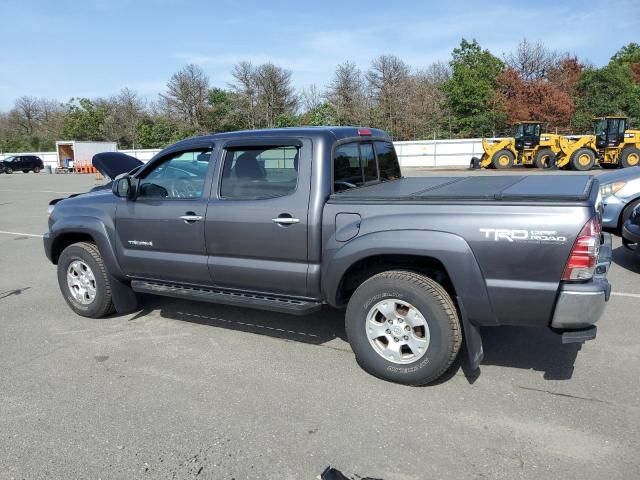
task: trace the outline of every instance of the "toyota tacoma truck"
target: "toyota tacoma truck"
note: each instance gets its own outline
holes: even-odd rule
[[[606,276],[611,257],[611,236],[601,231],[602,208],[597,180],[589,175],[528,176],[510,175],[403,178],[391,138],[382,130],[350,127],[309,127],[223,133],[184,140],[166,149],[132,173],[120,173],[110,188],[59,200],[50,208],[49,231],[43,236],[46,255],[56,267],[59,286],[66,302],[77,314],[93,318],[136,310],[137,292],[306,315],[326,305],[345,309],[346,332],[358,363],[368,372],[386,380],[413,385],[427,384],[439,378],[456,359],[464,339],[471,366],[476,368],[483,357],[480,327],[504,325],[535,326],[558,332],[558,344],[592,339],[611,290]]]

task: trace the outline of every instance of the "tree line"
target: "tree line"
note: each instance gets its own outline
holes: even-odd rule
[[[171,76],[163,93],[151,102],[127,87],[111,97],[69,99],[67,103],[49,99],[24,96],[16,99],[13,109],[0,114],[0,152],[52,150],[58,139],[118,141],[120,148],[158,148],[192,135],[235,130],[303,125],[363,125],[385,129],[397,140],[492,136],[510,134],[512,123],[521,120],[541,120],[547,129],[564,133],[585,133],[590,131],[591,117],[605,115],[627,115],[632,123],[640,121],[640,45],[632,43],[623,47],[612,56],[608,64],[597,68],[571,54],[550,49],[543,44],[522,40],[515,51],[496,56],[477,42],[463,39],[448,61],[417,68],[392,55],[382,55],[374,59],[366,71],[361,71],[352,61],[338,64],[329,83],[321,88],[315,85],[299,90],[295,88],[290,70],[272,63],[256,65],[242,61],[232,68],[232,82],[225,88],[213,87],[204,71],[191,63]]]

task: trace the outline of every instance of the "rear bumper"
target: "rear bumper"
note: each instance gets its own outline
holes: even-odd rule
[[[560,290],[551,324],[551,328],[563,330],[578,330],[587,328],[595,324],[601,317],[611,293],[611,287],[606,276],[612,257],[611,235],[604,233],[604,242],[600,250],[596,272],[592,280],[585,283],[565,283],[561,284]]]

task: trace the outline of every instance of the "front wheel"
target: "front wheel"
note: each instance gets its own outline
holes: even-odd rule
[[[112,303],[111,288],[106,269],[98,249],[93,243],[81,242],[69,246],[63,250],[58,260],[57,274],[59,286],[65,300],[72,310],[82,316],[93,318],[100,318],[112,312],[114,308]]]
[[[13,173],[13,169],[11,167],[7,167],[5,170],[6,175],[7,174],[11,174]]]
[[[436,282],[425,276],[405,271],[388,271],[373,276],[357,288],[349,302],[346,314],[346,330],[349,342],[360,366],[373,375],[389,381],[410,385],[423,385],[435,381],[448,369],[458,354],[461,344],[461,328],[456,309],[448,293]]]

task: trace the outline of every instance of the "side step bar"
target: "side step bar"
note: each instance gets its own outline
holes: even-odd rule
[[[261,294],[202,287],[138,280],[131,280],[131,287],[135,292],[146,293],[183,299],[200,301],[273,311],[297,315],[305,315],[320,310],[322,303]]]

